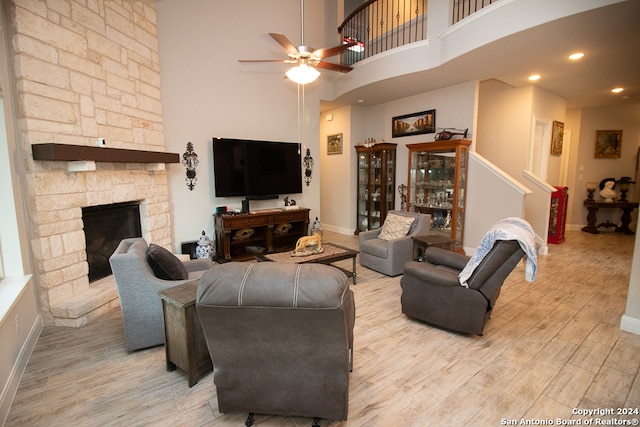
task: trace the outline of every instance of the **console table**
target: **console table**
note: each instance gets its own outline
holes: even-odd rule
[[[247,260],[254,257],[245,249],[249,246],[260,246],[266,248],[266,253],[282,252],[294,249],[298,239],[308,234],[309,214],[310,209],[301,208],[291,210],[283,209],[270,209],[254,211],[250,213],[236,214],[214,214],[214,221],[216,237],[216,260],[222,262]]]
[[[595,234],[599,234],[598,227],[615,227],[615,231],[618,232],[628,234],[633,234],[633,231],[629,227],[631,220],[631,213],[639,206],[639,202],[623,202],[619,201],[615,202],[606,202],[585,200],[584,205],[588,210],[587,220],[588,224],[581,230],[590,233]],[[597,213],[600,208],[618,209],[622,210],[621,222],[621,226],[619,227],[615,224],[608,221],[603,223],[597,224]]]

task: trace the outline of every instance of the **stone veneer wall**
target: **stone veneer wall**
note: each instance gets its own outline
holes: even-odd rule
[[[32,260],[42,314],[46,325],[80,326],[118,302],[114,284],[89,286],[81,207],[136,200],[140,200],[143,235],[147,240],[170,248],[171,242],[167,176],[163,165],[98,163],[94,171],[69,172],[66,162],[33,161],[30,144],[47,142],[94,146],[99,138],[106,138],[107,147],[156,151],[164,151],[164,147],[155,2],[118,0],[17,0],[4,2],[10,22],[7,27],[10,42],[17,135],[21,147],[25,189],[27,193]]]

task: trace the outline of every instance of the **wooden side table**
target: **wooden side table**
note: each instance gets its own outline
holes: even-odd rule
[[[413,260],[417,261],[421,261],[425,250],[430,246],[435,246],[450,250],[454,250],[454,241],[447,236],[432,234],[434,235],[412,236],[413,244]]]
[[[158,294],[162,300],[165,331],[165,347],[167,370],[172,371],[179,368],[186,372],[188,379],[189,388],[197,383],[199,378],[212,370],[213,366],[200,323],[196,308],[196,297],[198,280],[194,280],[159,292]]]

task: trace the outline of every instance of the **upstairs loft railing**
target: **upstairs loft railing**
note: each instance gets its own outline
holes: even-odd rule
[[[485,7],[500,0],[454,0],[453,2],[452,25],[480,10]]]
[[[350,65],[369,57],[396,47],[426,39],[427,0],[369,0],[348,16],[338,29],[344,43],[357,42],[358,44],[348,49],[343,55],[343,64]]]
[[[424,40],[427,36],[427,18],[428,0],[370,0],[364,3],[347,17],[339,27],[338,31],[344,43],[357,42],[355,46],[349,48],[342,56],[342,64],[350,65],[369,57],[400,46]],[[500,0],[452,0],[452,25],[487,6]]]

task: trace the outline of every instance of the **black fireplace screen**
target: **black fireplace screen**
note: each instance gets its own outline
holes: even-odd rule
[[[95,206],[82,208],[82,213],[86,243],[87,259],[89,266],[89,283],[108,276],[112,273],[108,260],[122,239],[134,237],[141,237],[141,230],[139,206],[139,201]]]

